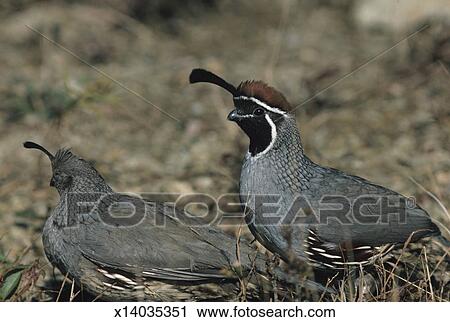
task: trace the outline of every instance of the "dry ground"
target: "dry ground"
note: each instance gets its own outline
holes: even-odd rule
[[[450,206],[450,29],[449,16],[438,17],[419,14],[429,11],[419,7],[415,18],[398,25],[382,21],[378,24],[364,17],[364,3],[349,1],[306,1],[203,1],[190,4],[180,1],[156,1],[146,5],[139,1],[101,1],[95,7],[87,1],[4,1],[0,8],[0,253],[22,264],[30,264],[39,259],[40,267],[46,263],[40,238],[41,229],[50,209],[57,200],[57,192],[49,188],[50,168],[45,156],[21,148],[23,140],[32,139],[53,150],[63,146],[70,146],[77,154],[95,162],[98,169],[116,190],[138,192],[207,192],[215,196],[236,191],[241,159],[246,149],[247,139],[235,125],[225,120],[232,103],[227,93],[210,86],[188,86],[187,77],[191,69],[198,66],[211,69],[235,83],[250,78],[265,80],[281,90],[293,104],[300,104],[324,88],[331,87],[302,105],[296,112],[306,150],[315,161],[359,175],[415,198],[448,233],[450,218],[445,212]],[[180,120],[173,120],[28,29],[26,25],[31,25]],[[12,298],[18,300],[55,300],[54,293],[41,289],[52,280],[51,269],[45,266],[45,278],[38,269],[27,274],[37,285]],[[428,290],[429,294],[407,297],[403,300],[432,300],[429,282],[419,287]],[[443,257],[443,250],[431,242],[427,249],[437,261]],[[435,275],[443,285],[448,284],[449,272],[440,266]],[[389,50],[396,43],[417,30],[423,30]],[[393,8],[401,17],[404,9],[399,5]],[[439,298],[449,299],[448,289]]]

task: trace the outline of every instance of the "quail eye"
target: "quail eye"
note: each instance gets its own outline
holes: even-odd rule
[[[259,108],[256,108],[253,112],[254,115],[259,116],[264,114],[264,110],[263,109],[258,107]]]

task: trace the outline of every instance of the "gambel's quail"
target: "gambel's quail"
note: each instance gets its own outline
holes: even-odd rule
[[[260,81],[243,81],[237,88],[216,75],[203,69],[194,69],[190,76],[190,83],[206,82],[220,86],[232,94],[235,108],[228,114],[228,120],[236,122],[250,139],[249,149],[244,159],[240,180],[240,194],[242,203],[249,209],[246,219],[251,231],[259,242],[288,262],[297,259],[306,260],[316,268],[339,269],[353,265],[362,265],[369,264],[388,253],[392,249],[407,242],[430,236],[441,236],[439,229],[431,220],[427,212],[402,195],[357,176],[350,175],[338,170],[316,164],[305,155],[294,116],[289,112],[292,108],[284,96],[277,90]]]
[[[190,215],[175,208],[161,203],[146,201],[133,196],[115,193],[91,164],[66,149],[60,149],[54,156],[43,147],[33,142],[25,142],[23,147],[42,150],[50,159],[53,173],[50,184],[58,190],[60,200],[45,224],[43,232],[43,241],[44,249],[49,261],[84,290],[107,300],[131,300],[135,299],[156,301],[211,300],[228,300],[237,299],[238,277],[244,277],[251,272],[262,272],[266,270],[266,263],[251,247],[244,243],[239,243],[239,262],[236,239],[215,228],[204,224]],[[253,299],[258,299],[258,291],[256,285],[253,290]],[[195,222],[195,227],[183,221],[187,218]],[[263,279],[262,275],[252,273],[252,278]],[[127,205],[132,205],[132,213]],[[246,289],[251,292],[250,286]]]

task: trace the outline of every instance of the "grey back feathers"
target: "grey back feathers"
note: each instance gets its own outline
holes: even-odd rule
[[[362,178],[346,174],[340,171],[318,165],[309,159],[304,153],[298,129],[294,118],[289,116],[290,105],[282,94],[261,81],[245,81],[240,84],[232,94],[236,109],[230,112],[228,119],[237,123],[250,139],[249,152],[245,158],[241,173],[240,184],[241,197],[251,211],[247,218],[250,230],[265,247],[289,261],[292,256],[308,260],[316,265],[326,268],[343,268],[348,264],[368,264],[378,256],[382,256],[394,246],[406,242],[410,237],[413,241],[426,236],[439,235],[439,230],[425,211],[418,206],[404,207],[405,197],[393,191],[372,183]],[[348,219],[348,214],[335,211],[334,216],[325,222],[316,220],[320,212],[322,198],[342,198],[352,205],[359,198],[366,195],[385,200],[391,205],[388,211],[395,212],[397,216],[390,216],[380,203],[373,205],[366,205],[361,208],[361,215],[366,218],[377,213],[382,221],[368,224],[354,218]],[[273,221],[273,214],[264,213],[263,208],[254,203],[256,195],[275,195],[280,197],[278,204],[277,220]],[[289,219],[295,203],[300,207],[295,209],[306,213],[300,224],[294,224]],[[342,255],[348,252],[353,252],[352,256]],[[399,214],[404,213],[404,218],[398,219]],[[397,206],[392,206],[393,201],[397,201]]]
[[[84,196],[97,196],[96,192],[100,191],[105,195],[96,206],[85,212],[80,212],[68,199],[62,197],[46,222],[43,233],[44,250],[51,263],[60,269],[63,274],[67,274],[91,294],[102,294],[103,298],[117,300],[133,299],[166,300],[236,299],[236,282],[239,276],[235,274],[235,265],[243,272],[265,272],[265,261],[253,249],[244,242],[239,245],[240,255],[236,254],[236,239],[190,215],[170,206],[164,205],[158,202],[142,200],[132,196],[116,193],[111,189],[98,188],[96,184],[102,185],[102,181],[96,180],[78,181],[78,185],[82,185],[84,194],[76,197],[76,202],[85,202]],[[36,148],[47,154],[52,161],[54,176],[59,170],[83,178],[88,173],[97,176],[96,170],[85,161],[66,149],[59,150],[54,156],[44,148],[34,143],[28,142],[23,145],[27,148]],[[125,202],[141,205],[135,209],[141,220],[128,225],[117,225],[101,219],[106,215],[110,205]],[[192,218],[195,228],[186,224],[185,217]],[[115,213],[119,218],[126,214],[119,208]]]

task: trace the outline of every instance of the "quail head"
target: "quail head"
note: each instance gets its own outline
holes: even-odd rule
[[[23,147],[41,150],[50,158],[53,173],[50,184],[58,190],[61,198],[44,225],[43,236],[44,249],[48,260],[65,275],[67,274],[83,290],[107,300],[131,300],[136,299],[157,301],[210,300],[217,299],[226,300],[237,299],[238,278],[245,278],[251,272],[262,272],[266,270],[265,262],[251,247],[244,243],[239,244],[239,267],[235,239],[221,231],[189,216],[189,223],[195,223],[195,227],[186,225],[186,213],[158,202],[145,201],[137,197],[115,193],[93,166],[66,149],[59,149],[54,156],[43,147],[33,142],[25,142]],[[260,295],[254,286],[254,294],[247,297],[256,299]],[[252,274],[251,279],[264,279],[263,275]],[[247,290],[252,293],[250,285]]]
[[[233,121],[246,133],[250,140],[248,150],[243,162],[240,180],[240,196],[248,211],[246,218],[250,229],[258,241],[268,249],[278,254],[286,261],[291,262],[295,259],[306,260],[316,268],[336,270],[355,265],[366,265],[383,256],[396,246],[428,236],[440,235],[440,231],[424,210],[415,204],[411,205],[407,198],[393,191],[356,176],[350,175],[335,169],[318,165],[305,155],[295,118],[290,112],[291,106],[283,95],[275,89],[260,81],[245,81],[236,87],[214,74],[203,69],[194,69],[190,76],[190,83],[206,82],[220,86],[232,94],[235,108],[228,114],[228,120]]]

